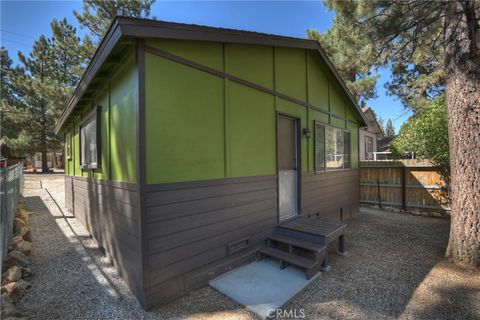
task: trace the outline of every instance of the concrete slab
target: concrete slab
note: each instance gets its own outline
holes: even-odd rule
[[[262,319],[268,318],[295,296],[299,293],[312,281],[321,274],[319,273],[307,281],[304,271],[295,267],[291,266],[281,270],[278,261],[269,259],[265,259],[261,261],[256,261],[231,271],[210,281],[210,286],[253,312]]]

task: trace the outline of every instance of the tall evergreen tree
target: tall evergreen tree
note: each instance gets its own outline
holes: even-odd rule
[[[146,17],[150,16],[151,6],[156,0],[83,0],[83,11],[79,12],[75,10],[74,14],[80,24],[84,27],[88,28],[92,35],[98,40],[102,39],[108,28],[116,16],[139,17]]]
[[[328,9],[335,10],[336,14],[333,26],[323,35],[318,35],[329,56],[334,62],[352,91],[363,101],[376,96],[375,86],[377,78],[370,72],[377,67],[391,67],[392,80],[386,83],[387,93],[398,97],[406,107],[415,111],[426,105],[444,92],[445,76],[442,41],[439,37],[438,28],[432,28],[423,31],[432,37],[434,43],[425,50],[425,46],[420,45],[403,47],[384,46],[386,42],[394,42],[394,39],[386,38],[371,42],[368,27],[372,24],[358,23],[364,18],[363,14],[365,9],[375,5],[376,1],[368,1],[362,2],[350,1],[323,0]],[[355,81],[352,75],[352,70],[360,70]],[[417,33],[411,37],[417,37],[415,42],[424,43]],[[346,68],[347,72],[341,71]],[[441,23],[440,19],[437,23]]]
[[[377,116],[375,113],[375,116],[377,120],[377,122],[379,126],[383,133],[385,133],[385,123],[384,119],[380,116]]]
[[[361,106],[365,105],[366,100],[377,97],[377,93],[375,87],[379,75],[372,72],[372,67],[378,59],[374,54],[372,45],[359,28],[355,28],[354,21],[350,17],[354,12],[355,6],[345,1],[337,12],[332,26],[326,33],[322,34],[313,29],[307,30],[307,38],[319,41],[329,57],[332,61],[354,96]]]
[[[387,137],[391,137],[395,136],[395,129],[393,123],[391,119],[388,119],[387,123],[385,127],[385,134]]]
[[[0,122],[0,144],[6,143],[6,137],[16,137],[23,127],[20,121],[23,115],[16,107],[16,99],[12,80],[14,76],[15,69],[12,65],[12,61],[7,50],[2,46],[0,50],[1,64],[1,70],[0,75],[1,87],[0,85],[1,93]]]
[[[43,35],[35,42],[32,50],[28,56],[19,53],[20,66],[9,72],[14,101],[5,102],[5,108],[10,110],[15,109],[17,112],[11,121],[5,123],[6,131],[10,133],[4,137],[8,146],[19,155],[31,156],[36,152],[42,152],[42,172],[48,172],[46,152],[59,150],[62,144],[60,137],[56,136],[53,130],[55,122],[66,104],[86,65],[92,45],[91,41],[87,38],[82,41],[76,34],[76,30],[64,19],[60,21],[54,20],[51,25],[53,36],[48,39]],[[21,128],[15,132],[16,126]]]
[[[378,56],[385,55],[387,62],[394,63],[399,61],[408,62],[414,61],[410,57],[424,56],[425,61],[435,58],[444,70],[444,83],[435,84],[446,88],[451,173],[452,211],[450,238],[446,255],[456,263],[465,263],[480,266],[480,180],[478,176],[480,169],[480,12],[480,0],[465,0],[462,1],[378,1],[349,2],[356,5],[355,12],[351,17],[371,41]],[[338,10],[342,9],[339,1]]]
[[[89,36],[87,36],[82,39],[78,36],[76,28],[69,24],[66,18],[59,20],[54,19],[51,23],[52,36],[51,40],[54,62],[55,65],[53,77],[60,83],[67,87],[75,87],[78,83],[86,68],[90,59],[95,46]]]
[[[9,73],[11,72],[12,68],[12,61],[7,50],[2,46],[0,49],[1,70],[0,75],[1,87],[0,85],[1,94],[1,98],[4,99],[10,99],[11,95],[11,83]]]

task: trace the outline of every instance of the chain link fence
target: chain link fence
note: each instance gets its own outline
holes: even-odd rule
[[[15,215],[17,208],[19,197],[22,191],[23,185],[23,163],[18,163],[18,164],[8,167],[0,169],[0,223],[1,221],[0,230],[0,268],[4,256],[6,255],[12,234],[13,230]]]

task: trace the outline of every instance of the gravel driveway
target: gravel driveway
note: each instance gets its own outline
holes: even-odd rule
[[[361,214],[349,221],[346,236],[348,254],[345,258],[331,254],[332,271],[321,275],[316,281],[287,305],[284,309],[294,311],[284,318],[305,314],[305,319],[480,319],[480,271],[458,268],[442,259],[448,237],[449,225],[447,220],[401,214],[363,208]],[[33,319],[255,319],[252,314],[212,289],[204,287],[165,307],[149,312],[142,310],[132,294],[80,223],[63,208],[64,202],[63,175],[33,175],[26,175],[24,195],[27,209],[33,212],[31,223],[33,236],[32,287],[19,304],[19,309]]]

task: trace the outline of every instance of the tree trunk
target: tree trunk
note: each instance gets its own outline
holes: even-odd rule
[[[56,151],[54,151],[50,154],[52,154],[52,162],[53,168],[58,168],[57,160]]]
[[[473,19],[475,19],[475,3],[467,1],[463,2],[452,2],[445,18],[445,37],[446,41],[445,50],[446,84],[450,157],[451,170],[452,212],[450,236],[446,256],[456,263],[480,266],[480,58],[478,51],[480,38],[479,38],[478,22],[472,20],[472,6],[473,8]]]
[[[42,148],[41,155],[42,153],[42,173],[47,173],[49,172],[47,154],[47,149],[46,134],[46,130],[45,125],[44,123],[42,130],[41,136]]]

